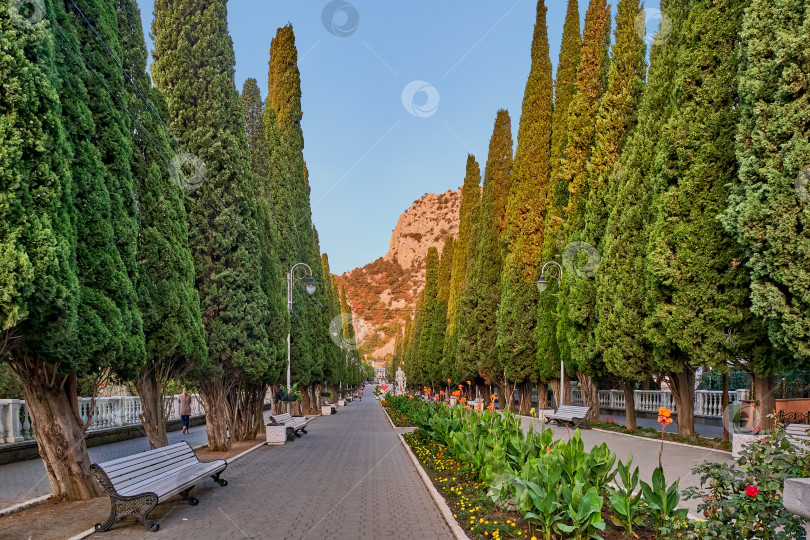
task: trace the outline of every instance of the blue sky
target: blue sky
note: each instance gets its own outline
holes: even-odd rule
[[[536,12],[535,0],[432,0],[387,1],[353,0],[337,4],[324,0],[230,0],[229,27],[236,53],[236,82],[240,92],[245,78],[254,77],[266,97],[269,46],[277,28],[291,22],[295,30],[302,81],[306,162],[310,172],[312,216],[320,235],[321,249],[329,254],[332,271],[339,274],[383,256],[399,215],[424,193],[455,189],[462,184],[467,153],[474,153],[483,167],[497,109],[509,109],[516,137],[524,89],[530,65],[530,49]],[[556,69],[567,1],[547,0],[551,60]],[[147,34],[151,27],[153,1],[139,0]],[[588,0],[580,0],[582,26]],[[646,7],[658,9],[658,0],[649,0]],[[324,25],[324,10],[335,13]]]

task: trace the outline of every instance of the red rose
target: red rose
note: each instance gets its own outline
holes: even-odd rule
[[[747,486],[746,491],[746,495],[750,497],[755,497],[757,496],[759,491],[758,487],[754,486]]]

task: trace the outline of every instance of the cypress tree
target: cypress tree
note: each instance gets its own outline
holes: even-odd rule
[[[536,356],[534,338],[538,293],[535,283],[542,254],[543,232],[550,160],[553,95],[552,68],[550,59],[546,15],[547,10],[544,0],[538,0],[537,17],[531,51],[532,64],[525,90],[514,163],[514,178],[507,207],[507,227],[505,239],[508,243],[508,252],[505,258],[502,279],[502,299],[497,315],[499,355],[509,380],[525,384],[529,389],[536,380]],[[523,412],[528,412],[528,401]]]
[[[86,144],[74,148],[66,127],[80,116],[88,119],[84,125],[90,127],[86,92],[78,75],[84,67],[70,49],[70,33],[63,7],[49,1],[45,7],[66,34],[60,37],[53,25],[41,24],[27,30],[11,20],[8,9],[0,9],[0,78],[3,82],[0,107],[4,112],[0,128],[0,192],[3,202],[0,206],[0,318],[0,362],[5,362],[17,376],[30,413],[40,455],[44,461],[53,496],[57,499],[89,499],[98,493],[97,483],[90,473],[90,463],[83,430],[76,418],[76,375],[91,373],[104,364],[88,363],[74,355],[64,345],[76,340],[79,293],[76,256],[77,221],[72,159],[78,150],[88,153],[93,148]],[[62,73],[69,73],[68,64],[76,68],[72,76],[73,86],[62,81]],[[65,108],[59,103],[62,90],[71,98],[64,100]]]
[[[746,10],[743,23],[739,83],[740,107],[736,153],[739,166],[739,184],[732,190],[723,219],[724,226],[744,248],[748,256],[743,262],[751,277],[751,312],[764,321],[768,336],[775,347],[786,350],[792,359],[787,365],[795,369],[810,366],[810,288],[805,277],[810,264],[810,171],[810,133],[806,81],[810,68],[810,12],[806,2],[787,0],[752,0]],[[769,375],[780,366],[775,358],[748,366],[755,376],[755,399],[761,404],[760,416],[764,427],[771,424],[768,414],[773,413],[775,404]]]
[[[735,335],[745,324],[748,314],[745,302],[748,280],[745,270],[736,263],[743,258],[742,250],[724,230],[717,216],[725,208],[730,185],[736,181],[737,173],[734,139],[738,116],[736,81],[738,66],[737,46],[745,0],[705,1],[691,2],[681,43],[673,90],[673,112],[664,130],[656,159],[663,164],[654,179],[653,205],[656,215],[650,230],[647,260],[648,296],[648,335],[653,345],[654,360],[659,370],[667,374],[677,405],[679,433],[683,436],[695,435],[693,413],[695,368],[699,366],[722,367],[736,352],[730,348],[729,330]]]
[[[645,71],[645,47],[635,27],[635,21],[641,10],[638,0],[620,0],[619,4],[612,59],[608,75],[608,88],[601,100],[596,117],[593,146],[585,168],[581,175],[585,177],[584,192],[578,195],[588,200],[578,206],[578,212],[582,212],[581,224],[568,235],[569,240],[585,242],[599,253],[603,250],[602,237],[611,203],[616,197],[608,192],[608,179],[618,161],[620,151],[629,132],[635,124],[638,101],[642,90],[642,81]],[[564,290],[567,295],[566,311],[567,317],[564,336],[574,364],[581,376],[593,420],[598,420],[598,393],[592,379],[603,374],[605,368],[595,336],[596,315],[595,311],[596,287],[594,279],[569,279]],[[588,264],[599,264],[592,260]]]
[[[512,181],[513,153],[513,144],[511,132],[511,122],[508,112],[502,109],[498,111],[489,148],[489,153],[485,172],[482,202],[476,218],[474,255],[467,272],[469,280],[462,297],[461,309],[469,314],[460,334],[457,354],[460,358],[475,362],[476,372],[483,378],[501,386],[502,395],[510,395],[504,369],[500,362],[497,347],[497,313],[501,295],[501,277],[506,225],[506,204]],[[462,374],[467,375],[468,371],[464,370]]]
[[[171,117],[171,128],[185,149],[206,164],[206,179],[187,202],[190,242],[195,264],[197,289],[200,295],[210,363],[199,373],[200,391],[206,405],[209,449],[216,451],[227,450],[231,445],[226,433],[228,395],[238,386],[247,383],[261,383],[267,372],[272,350],[268,337],[268,297],[263,287],[261,239],[257,237],[257,216],[254,181],[250,169],[249,151],[239,98],[234,81],[234,54],[231,39],[227,32],[227,10],[225,0],[157,0],[153,28],[155,43],[153,73],[156,83],[166,97]]]
[[[452,365],[448,358],[443,357],[443,352],[447,329],[447,308],[455,247],[455,239],[449,235],[445,240],[441,254],[438,271],[438,283],[436,305],[434,319],[428,351],[428,359],[436,368],[436,382],[440,384],[452,375]]]
[[[194,287],[194,265],[188,243],[188,231],[184,202],[185,192],[169,178],[167,157],[174,155],[166,132],[150,108],[165,117],[165,104],[159,90],[153,87],[146,69],[147,52],[145,46],[140,11],[135,0],[122,0],[116,4],[122,52],[121,60],[130,83],[124,88],[129,110],[136,122],[132,134],[131,170],[139,205],[139,222],[138,249],[139,271],[136,285],[146,341],[146,361],[134,382],[141,398],[143,425],[152,449],[167,445],[165,406],[163,396],[168,382],[181,376],[190,369],[194,361],[207,359],[207,355],[198,294]]]
[[[450,365],[450,378],[457,381],[461,375],[458,369],[455,352],[457,340],[456,321],[460,316],[459,311],[460,301],[467,279],[467,268],[473,252],[472,240],[475,217],[480,206],[481,190],[481,177],[480,168],[474,156],[467,155],[466,173],[462,189],[462,199],[459,212],[459,231],[458,238],[454,245],[453,264],[448,298],[447,335],[444,347],[443,355]]]
[[[595,276],[596,286],[597,324],[595,332],[606,368],[623,381],[628,429],[636,427],[633,383],[649,377],[653,370],[651,345],[646,339],[644,327],[645,315],[643,277],[645,273],[645,261],[650,222],[652,189],[646,179],[654,173],[654,161],[662,128],[673,110],[669,99],[679,46],[680,30],[685,20],[686,9],[684,0],[667,0],[661,4],[661,10],[669,16],[673,24],[669,38],[653,45],[650,55],[650,69],[638,109],[638,124],[621,152],[619,164],[609,175],[609,192],[614,201],[607,220],[601,248],[602,262]]]
[[[422,292],[421,303],[421,310],[415,347],[419,369],[419,373],[422,378],[422,383],[432,387],[438,381],[441,374],[440,365],[434,362],[431,353],[431,346],[433,339],[434,323],[436,319],[438,290],[439,286],[439,257],[438,250],[431,246],[427,253],[425,264],[426,271],[425,286]]]
[[[550,169],[545,208],[543,229],[542,262],[545,263],[560,255],[556,248],[557,242],[554,237],[559,230],[559,222],[563,207],[567,201],[567,185],[558,182],[562,155],[567,145],[568,133],[568,120],[570,105],[576,90],[575,83],[581,55],[580,16],[577,0],[569,0],[564,26],[555,84],[555,96],[552,120],[552,133],[550,157]],[[544,381],[551,379],[558,371],[560,363],[560,354],[556,338],[557,314],[557,296],[550,291],[539,298],[538,303],[535,336],[537,353],[538,379]]]

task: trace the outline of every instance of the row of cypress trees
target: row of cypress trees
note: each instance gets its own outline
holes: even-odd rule
[[[84,500],[97,494],[84,437],[89,421],[79,407],[77,392],[79,379],[134,381],[143,403],[143,422],[152,447],[166,445],[164,389],[169,380],[184,380],[198,387],[206,408],[209,448],[227,450],[231,440],[250,440],[261,430],[265,390],[286,380],[286,334],[292,327],[292,375],[301,388],[305,413],[319,406],[318,391],[326,385],[357,384],[362,374],[330,339],[330,321],[341,313],[340,293],[312,225],[307,171],[304,163],[300,81],[292,26],[280,28],[270,47],[268,97],[263,103],[255,79],[247,80],[241,97],[235,88],[233,44],[227,30],[226,0],[159,0],[155,3],[153,84],[149,74],[140,12],[135,0],[40,0],[43,9],[11,12],[6,0],[0,6],[0,147],[0,321],[0,357],[19,378],[55,499]],[[311,298],[298,283],[292,317],[285,308],[286,272],[299,261],[308,264],[319,287]],[[335,343],[354,333],[349,316],[336,329]]]
[[[508,112],[498,111],[480,192],[480,171],[474,156],[468,156],[458,236],[454,249],[428,255],[426,283],[414,318],[396,344],[395,362],[403,362],[410,381],[425,386],[470,380],[498,386],[502,395],[511,395],[517,385],[526,399],[532,387],[550,384],[558,400],[567,400],[568,380],[560,381],[560,363],[578,378],[585,400],[598,415],[598,384],[617,384],[625,390],[628,424],[635,428],[634,386],[652,375],[669,385],[676,400],[681,435],[694,435],[695,372],[699,368],[750,371],[763,425],[774,408],[772,374],[777,370],[810,367],[810,283],[806,280],[810,261],[810,203],[806,188],[810,159],[807,82],[810,71],[810,6],[802,0],[662,0],[663,24],[646,50],[643,5],[637,0],[619,0],[612,47],[610,9],[605,0],[590,0],[581,35],[578,0],[569,0],[556,79],[552,81],[544,0],[538,1],[532,58],[514,156]],[[565,265],[558,290],[553,280],[544,295],[535,286],[543,263],[555,260]],[[429,342],[443,334],[443,352],[438,360]],[[439,301],[442,287],[449,287],[447,309]],[[449,275],[439,271],[448,259]]]

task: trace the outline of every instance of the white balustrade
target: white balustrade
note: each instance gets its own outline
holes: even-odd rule
[[[571,405],[584,405],[581,389],[572,388],[571,393]]]
[[[636,410],[643,412],[657,412],[661,406],[673,411],[677,410],[675,399],[670,390],[652,390],[648,391],[636,390],[634,393]],[[695,396],[695,414],[699,416],[714,417],[722,417],[722,391],[710,391],[698,390]],[[599,390],[600,407],[605,408],[619,410],[625,409],[625,398],[623,390]],[[747,398],[749,394],[748,390],[742,389],[729,392],[729,402],[733,403]]]
[[[92,410],[92,418],[86,431],[90,432],[126,426],[137,425],[141,423],[142,404],[139,396],[96,397]],[[18,443],[34,439],[34,434],[30,416],[24,400],[8,399],[0,399],[0,445]],[[85,397],[78,397],[79,415],[84,423],[90,416],[92,399]],[[164,400],[169,409],[169,420],[179,419],[177,403],[177,396],[166,396]],[[192,395],[191,416],[201,416],[205,413],[198,395]]]

